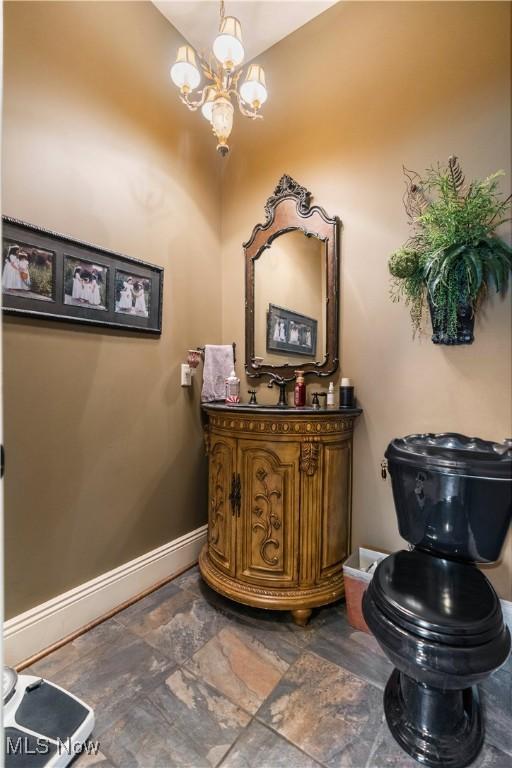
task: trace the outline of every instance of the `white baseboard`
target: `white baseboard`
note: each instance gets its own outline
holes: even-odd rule
[[[4,625],[4,663],[13,666],[41,651],[95,620],[159,582],[174,575],[196,562],[201,548],[206,540],[206,524],[191,532],[75,588],[6,621]]]

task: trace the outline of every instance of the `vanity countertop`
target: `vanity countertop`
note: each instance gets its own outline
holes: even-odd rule
[[[327,407],[314,408],[311,406],[297,407],[288,405],[288,406],[265,405],[263,404],[251,405],[244,403],[229,405],[222,401],[214,401],[216,402],[202,403],[203,410],[216,412],[247,413],[281,415],[287,416],[304,414],[310,417],[314,415],[338,415],[357,416],[362,413],[362,409],[357,407],[351,408],[325,408]]]

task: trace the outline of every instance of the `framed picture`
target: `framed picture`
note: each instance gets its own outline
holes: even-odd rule
[[[54,302],[54,278],[55,252],[35,246],[20,239],[16,240],[5,238],[3,245],[3,262],[2,287],[4,296],[17,296],[38,301]]]
[[[140,277],[133,273],[122,270],[116,270],[116,278],[115,309],[116,313],[147,317],[149,316],[151,305],[151,281]]]
[[[109,268],[103,265],[99,265],[87,260],[64,255],[64,304],[91,309],[107,311],[108,282]]]
[[[95,246],[4,216],[3,221],[2,290],[3,312],[11,314],[61,320],[157,334],[162,331],[163,268]]]
[[[267,315],[267,352],[283,351],[297,355],[304,355],[310,357],[316,355],[317,337],[317,320],[270,303]]]

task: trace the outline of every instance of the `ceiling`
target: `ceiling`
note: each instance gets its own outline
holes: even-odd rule
[[[246,61],[251,60],[334,4],[338,0],[225,0],[225,14],[237,17],[241,22]],[[206,52],[210,50],[218,29],[219,19],[219,2],[215,0],[151,0],[154,4],[182,35],[196,50]]]

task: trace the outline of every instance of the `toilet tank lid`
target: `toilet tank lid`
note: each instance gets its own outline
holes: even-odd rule
[[[425,433],[411,435],[391,441],[385,453],[388,462],[396,462],[418,468],[436,470],[442,473],[466,475],[475,477],[512,480],[512,441],[508,440],[503,443],[489,441],[456,433]]]

